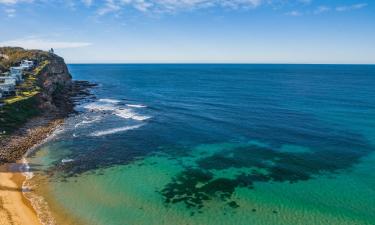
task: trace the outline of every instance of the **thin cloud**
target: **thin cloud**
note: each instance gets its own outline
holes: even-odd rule
[[[31,38],[18,39],[0,42],[0,46],[13,46],[22,47],[28,49],[40,49],[47,50],[51,48],[58,49],[77,48],[86,47],[92,45],[92,43],[86,42],[75,42],[57,41],[45,39],[40,39],[31,37]]]
[[[93,2],[93,0],[82,0],[83,3],[87,6],[91,6]]]
[[[313,13],[315,14],[319,14],[324,13],[331,11],[331,8],[327,6],[319,6],[316,10],[315,9]]]
[[[101,16],[106,14],[118,11],[122,8],[112,0],[106,0],[106,3],[104,7],[100,8],[97,12],[97,14]]]
[[[341,12],[356,10],[361,9],[367,6],[369,4],[365,3],[361,3],[357,4],[345,6],[342,6],[336,7],[336,11]]]
[[[301,16],[304,14],[302,12],[295,10],[289,12],[287,12],[286,15],[291,16]]]
[[[4,10],[6,14],[9,18],[15,17],[16,15],[16,10],[12,8],[8,8],[10,9],[6,9]]]
[[[32,0],[0,0],[0,4],[12,5],[23,2],[30,3],[34,1]]]
[[[235,9],[243,9],[256,8],[265,3],[272,1],[266,0],[206,0],[107,0],[104,6],[100,8],[97,12],[98,15],[104,15],[109,13],[118,11],[125,7],[131,7],[138,11],[145,12],[170,13],[173,13],[179,11],[189,10],[196,9],[217,7]]]
[[[300,2],[306,4],[308,4],[312,3],[312,0],[297,0]]]

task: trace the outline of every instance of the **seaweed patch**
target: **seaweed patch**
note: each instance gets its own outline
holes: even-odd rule
[[[354,164],[359,162],[360,158],[368,154],[372,149],[363,144],[357,145],[350,146],[340,145],[338,149],[331,146],[323,147],[311,152],[284,152],[268,147],[252,145],[225,150],[203,158],[196,158],[195,162],[197,166],[193,168],[189,167],[175,177],[161,192],[167,204],[183,202],[189,208],[195,207],[200,208],[204,207],[205,203],[210,200],[217,199],[224,202],[230,207],[234,209],[241,207],[232,199],[232,195],[237,187],[245,187],[253,190],[255,182],[286,182],[293,183],[313,179],[315,176],[326,173],[334,173],[350,167]],[[213,172],[236,168],[244,171],[231,178],[215,176]]]

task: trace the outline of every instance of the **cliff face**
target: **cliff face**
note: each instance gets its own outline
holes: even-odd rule
[[[49,135],[58,125],[62,123],[64,118],[73,111],[73,106],[72,98],[76,86],[73,82],[64,59],[54,54],[42,51],[34,50],[30,51],[19,48],[0,48],[0,53],[5,49],[9,59],[2,59],[3,65],[8,65],[4,68],[8,71],[10,66],[16,66],[22,59],[31,59],[36,63],[36,67],[31,71],[25,71],[23,82],[17,86],[17,95],[1,99],[5,102],[0,107],[0,164],[7,162],[13,162],[21,158],[28,149],[37,144]]]
[[[43,110],[47,110],[58,111],[62,108],[67,105],[66,97],[67,97],[72,89],[72,78],[64,61],[64,59],[52,53],[39,50],[27,50],[17,47],[0,47],[0,70],[8,70],[12,66],[17,66],[24,59],[32,60],[38,65],[29,77],[29,75],[25,79],[24,84],[19,88],[18,95],[22,95],[22,91],[27,92],[33,91],[38,93],[36,97],[40,103],[39,108]]]
[[[7,56],[0,59],[0,63],[4,66],[5,70],[9,70],[10,67],[19,65],[20,61],[26,59],[33,60],[37,67],[30,71],[25,71],[24,77],[24,81],[16,87],[17,95],[0,99],[0,140],[3,135],[8,135],[15,131],[31,119],[37,116],[44,115],[53,116],[63,118],[73,111],[73,104],[71,96],[74,95],[74,83],[63,58],[45,51],[35,50],[26,50],[19,48],[5,47],[7,48],[0,48],[0,53]]]
[[[47,65],[43,67],[38,76],[38,85],[40,88],[40,93],[38,97],[40,101],[40,108],[44,110],[50,110],[55,112],[66,113],[71,110],[72,105],[69,97],[73,86],[72,77],[69,72],[67,66],[64,61],[64,59],[56,55],[51,54]]]
[[[38,50],[25,50],[21,48],[0,48],[0,54],[6,54],[6,58],[0,58],[0,64],[8,71],[10,66],[16,66],[22,59],[32,59],[37,65],[33,70],[25,72],[24,80],[21,84],[17,86],[17,96],[12,96],[7,99],[3,99],[4,103],[0,108],[0,164],[7,162],[13,162],[21,158],[26,151],[37,144],[49,135],[59,124],[63,123],[63,119],[73,112],[74,102],[91,95],[89,89],[97,85],[84,81],[73,81],[66,65],[64,59],[54,54]]]

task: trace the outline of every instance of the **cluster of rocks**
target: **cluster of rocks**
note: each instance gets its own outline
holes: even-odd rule
[[[13,162],[20,159],[27,151],[29,149],[40,143],[48,137],[59,125],[63,123],[63,119],[57,119],[53,116],[40,116],[42,117],[33,118],[21,128],[11,135],[1,139],[0,142],[0,164],[4,163]]]

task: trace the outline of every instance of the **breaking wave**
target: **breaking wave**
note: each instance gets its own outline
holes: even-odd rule
[[[65,164],[68,163],[75,161],[72,159],[63,159],[62,158],[61,163]]]
[[[139,128],[143,126],[145,124],[142,124],[138,125],[130,126],[115,128],[102,131],[95,132],[89,135],[92,136],[96,136],[94,137],[103,136],[120,132],[122,132]]]
[[[103,102],[115,104],[120,103],[120,101],[115,99],[99,99],[99,102]]]
[[[120,102],[119,100],[109,99],[100,99],[96,102],[92,103],[90,103],[84,106],[84,108],[94,112],[103,112],[110,113],[119,117],[126,119],[131,119],[139,121],[143,121],[151,118],[150,116],[140,115],[133,110],[132,108],[146,108],[147,106],[139,104],[129,104],[125,105],[129,108],[124,108],[118,105]],[[99,119],[93,119],[95,120],[87,121],[83,121],[80,123],[75,126],[79,126],[85,123],[89,123],[97,121]]]
[[[89,119],[85,120],[82,121],[76,124],[75,125],[74,127],[76,128],[80,126],[87,125],[85,124],[90,124],[101,120],[101,117],[97,116],[98,117],[95,117],[90,120]]]
[[[115,110],[114,114],[119,117],[127,119],[131,119],[141,121],[146,120],[152,117],[147,116],[144,116],[136,114],[135,112],[130,109],[117,109],[119,110]]]
[[[127,104],[128,107],[135,108],[145,108],[148,106],[137,104]]]
[[[112,111],[116,109],[116,106],[112,104],[106,103],[101,103],[97,102],[99,103],[90,103],[84,106],[84,108],[92,111]]]

